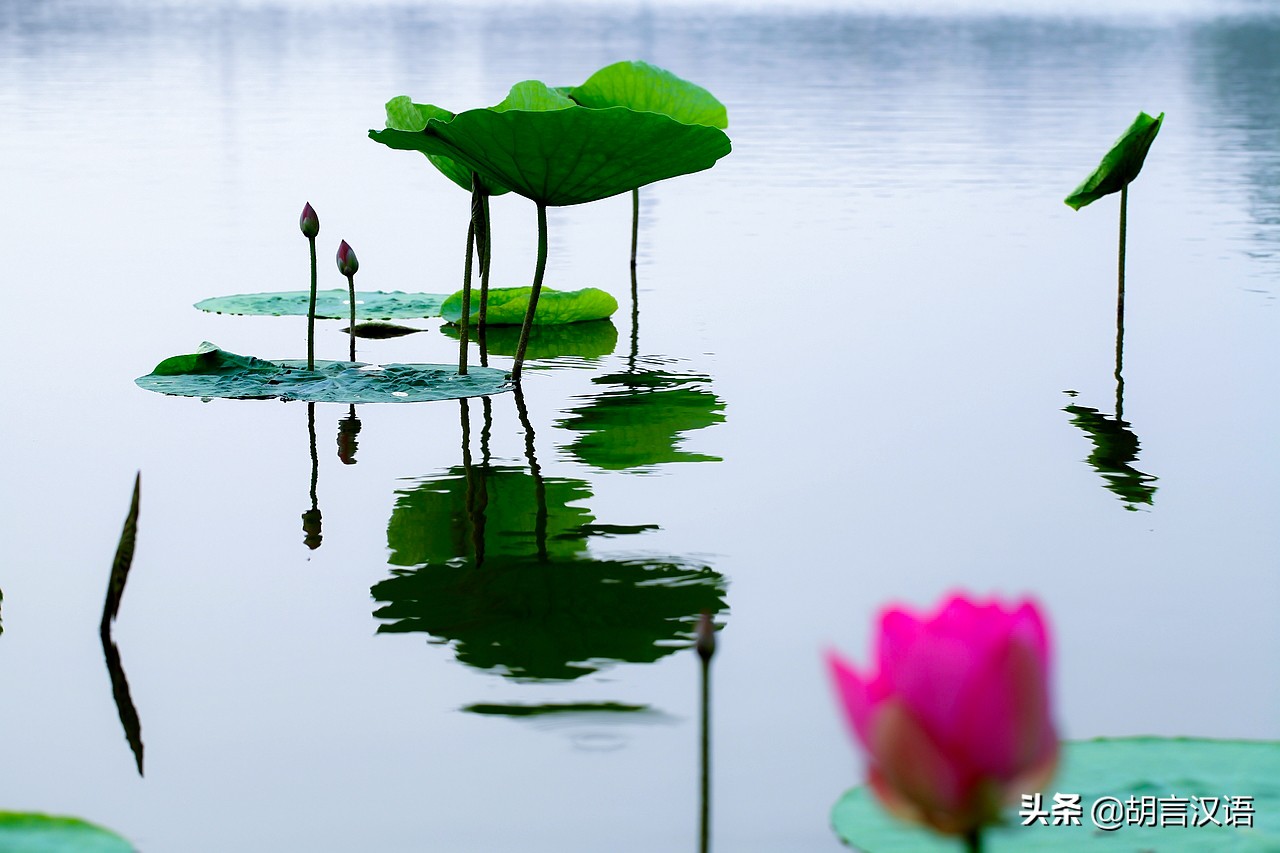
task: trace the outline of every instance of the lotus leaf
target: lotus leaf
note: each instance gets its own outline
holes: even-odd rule
[[[1164,113],[1155,118],[1141,111],[1136,119],[1105,155],[1099,165],[1065,200],[1066,204],[1077,210],[1106,195],[1120,191],[1136,178],[1141,170],[1148,152],[1162,124]]]
[[[536,326],[558,325],[605,319],[611,316],[618,308],[617,300],[607,292],[596,288],[586,288],[575,291],[563,292],[543,287],[532,323]],[[490,289],[487,325],[522,325],[529,306],[532,287]],[[449,323],[458,323],[461,319],[462,291],[445,298],[439,314]],[[478,310],[473,308],[470,315],[473,322],[478,318]]]
[[[1016,810],[1011,809],[1004,825],[983,832],[983,849],[989,853],[1075,853],[1082,850],[1128,852],[1148,850],[1175,853],[1182,851],[1280,851],[1280,741],[1259,742],[1140,737],[1120,739],[1102,739],[1064,744],[1059,774],[1042,795],[1045,810],[1053,808],[1054,792],[1080,794],[1083,811],[1080,825],[1043,825],[1036,821],[1025,827]],[[864,786],[847,792],[834,806],[831,817],[834,830],[845,843],[865,853],[960,853],[964,846],[959,838],[944,838],[889,816]],[[1188,808],[1186,826],[1124,823],[1124,805],[1130,797],[1179,798]],[[1092,805],[1103,797],[1119,798],[1122,821],[1117,831],[1100,831],[1091,820]],[[1227,796],[1253,796],[1252,827],[1223,826]],[[1212,798],[1217,823],[1195,824],[1203,814],[1193,798]]]
[[[616,347],[618,335],[616,328],[610,320],[594,320],[561,325],[541,325],[532,328],[526,351],[526,359],[541,360],[565,357],[574,357],[582,359],[597,359],[612,354]],[[518,346],[520,329],[514,326],[489,326],[486,331],[486,349],[490,355],[513,356]],[[459,335],[458,327],[446,324],[440,328],[444,334],[456,339]]]
[[[454,113],[434,105],[413,103],[409,96],[397,96],[386,103],[386,128],[417,133],[423,131],[429,119],[449,120],[454,117]],[[444,176],[468,192],[472,190],[472,169],[447,156],[423,151],[427,158]],[[481,188],[489,195],[505,194],[510,189],[481,176]]]
[[[107,830],[77,818],[50,816],[41,814],[0,811],[0,849],[8,853],[134,853],[135,848],[119,836]]]
[[[512,86],[504,100],[490,109],[499,112],[510,110],[552,110],[563,109],[575,106],[575,101],[571,100],[566,92],[550,88],[539,81],[530,80],[521,82]]]
[[[664,179],[707,169],[732,150],[728,137],[718,128],[684,124],[664,115],[615,107],[600,110],[576,106],[552,110],[482,109],[460,113],[451,120],[429,119],[421,132],[390,129],[370,132],[370,137],[390,147],[446,156],[538,203],[553,206],[580,204],[609,197]]]
[[[665,70],[639,61],[624,61],[612,64],[596,72],[583,84],[570,90],[570,98],[584,106],[594,108],[621,106],[635,110],[661,113],[686,124],[703,125],[723,129],[728,127],[726,107],[708,91]]]
[[[308,291],[291,291],[233,295],[206,299],[195,304],[196,308],[212,313],[240,315],[307,316],[309,297]],[[440,305],[446,298],[444,294],[357,291],[357,314],[363,319],[378,320],[433,318],[439,316]],[[347,288],[317,291],[316,317],[323,319],[349,319],[349,296]]]
[[[313,371],[307,371],[305,359],[274,362],[227,352],[206,341],[195,354],[175,356],[160,363],[151,374],[135,380],[141,388],[166,394],[206,398],[296,400],[353,404],[377,402],[420,402],[490,395],[510,390],[507,372],[490,368],[477,368],[461,376],[452,365],[406,364],[368,365],[350,362],[317,361]]]

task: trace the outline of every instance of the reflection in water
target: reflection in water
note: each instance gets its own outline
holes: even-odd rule
[[[3,623],[1,618],[0,621],[0,635],[4,634],[3,633]],[[4,604],[3,603],[3,593],[0,589],[0,605]]]
[[[140,472],[136,478],[129,512],[126,518],[113,562],[100,623],[100,634],[105,660],[112,686],[113,697],[129,744],[134,756],[139,775],[143,775],[143,747],[140,730],[140,720],[132,700],[118,650],[111,634],[112,624],[117,616],[134,553],[140,497]]]
[[[580,703],[549,703],[532,705],[522,704],[500,704],[478,703],[460,709],[474,714],[518,718],[539,717],[549,715],[584,714],[633,714],[651,711],[648,705],[634,705],[612,702],[582,702]]]
[[[339,420],[337,442],[339,459],[346,465],[356,465],[356,454],[358,447],[358,438],[362,425],[356,414],[356,407],[353,403],[349,408],[349,412],[347,416]]]
[[[307,403],[308,421],[309,445],[312,466],[311,470],[310,491],[311,508],[302,514],[304,537],[304,544],[313,551],[322,544],[322,516],[318,506],[317,488],[318,484],[318,467],[319,463],[316,440],[315,417],[315,402]],[[340,426],[339,445],[341,454],[341,428]],[[354,453],[354,438],[352,452]]]
[[[709,612],[705,611],[700,616],[696,633],[695,647],[701,663],[700,730],[700,853],[708,853],[710,836],[710,663],[716,650],[715,627]]]
[[[525,433],[528,469],[490,464],[488,446],[492,410],[486,405],[481,464],[472,464],[468,410],[462,400],[463,465],[399,494],[387,529],[392,566],[407,566],[372,588],[372,595],[384,605],[375,612],[381,633],[420,631],[456,644],[458,660],[481,669],[493,669],[517,679],[570,680],[595,671],[607,662],[652,662],[688,644],[699,612],[724,610],[724,578],[710,568],[673,559],[598,559],[589,554],[587,541],[597,530],[614,537],[652,529],[653,525],[598,525],[588,508],[571,505],[591,498],[590,484],[582,480],[544,477],[534,450],[535,438],[521,391],[517,387],[516,404]]]
[[[573,409],[557,425],[582,434],[564,449],[583,463],[605,470],[626,470],[673,462],[721,461],[719,457],[680,450],[679,444],[686,433],[724,422],[724,402],[709,390],[710,378],[702,375],[669,372],[662,369],[628,372],[595,377],[592,382],[606,387],[601,393],[586,398],[585,404]]]
[[[526,360],[539,360],[571,358],[595,360],[613,353],[616,348],[618,335],[616,327],[609,319],[555,325],[536,325],[532,327],[526,353]],[[485,331],[485,355],[515,356],[521,327],[487,324],[481,328]],[[443,334],[455,340],[459,339],[461,332],[455,324],[447,323],[440,328]]]

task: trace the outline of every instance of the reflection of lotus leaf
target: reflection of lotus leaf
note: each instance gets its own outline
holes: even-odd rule
[[[399,567],[444,562],[456,557],[474,557],[473,530],[467,506],[476,507],[483,495],[484,543],[486,557],[535,554],[537,550],[537,480],[526,470],[517,468],[472,466],[470,481],[463,467],[455,467],[408,490],[399,492],[388,526],[388,546],[391,551],[390,563]],[[587,482],[577,480],[548,478],[544,482],[547,510],[546,535],[548,554],[554,558],[567,559],[586,551],[584,539],[571,534],[595,519],[587,508],[567,505],[592,497]]]
[[[1091,408],[1069,405],[1063,409],[1072,416],[1071,423],[1085,432],[1096,448],[1086,460],[1105,480],[1107,488],[1126,502],[1126,509],[1135,510],[1135,504],[1152,504],[1156,488],[1150,484],[1157,479],[1136,469],[1130,464],[1138,460],[1139,442],[1128,422],[1108,417]]]
[[[1098,167],[1064,200],[1066,204],[1077,210],[1106,195],[1120,191],[1137,177],[1141,170],[1148,152],[1162,124],[1164,113],[1154,119],[1142,111],[1131,125],[1104,156]]]
[[[374,615],[389,622],[378,627],[379,632],[424,632],[441,641],[454,641],[459,661],[481,669],[497,669],[516,679],[570,680],[592,673],[608,662],[653,662],[689,644],[700,612],[724,609],[724,578],[709,568],[657,561],[519,557],[505,556],[488,558],[481,567],[468,560],[394,571],[393,577],[372,587],[373,598],[385,604]]]
[[[539,360],[570,356],[587,359],[596,359],[612,354],[616,347],[618,335],[616,328],[610,320],[597,320],[561,325],[535,325],[531,327],[525,358],[532,360]],[[485,346],[490,355],[515,356],[521,330],[517,326],[489,326],[486,330]],[[460,335],[459,329],[450,323],[440,328],[444,334],[456,340]]]
[[[534,326],[561,325],[607,319],[618,309],[618,303],[612,295],[595,287],[565,292],[543,287],[533,321]],[[528,311],[532,287],[494,288],[489,290],[486,325],[521,325]],[[458,291],[447,298],[441,306],[441,316],[450,323],[460,323],[462,312],[463,291]],[[473,305],[470,314],[471,319],[478,322],[479,307]]]
[[[198,309],[214,313],[238,315],[308,316],[310,295],[308,291],[290,291],[241,294],[206,299],[194,304]],[[445,294],[358,291],[356,295],[358,318],[382,320],[430,318],[439,316]],[[348,289],[334,289],[317,291],[316,318],[349,320],[350,312]]]
[[[152,373],[134,380],[141,388],[165,394],[205,398],[298,400],[314,402],[362,403],[432,401],[490,395],[510,390],[507,372],[478,366],[465,375],[458,375],[456,365],[393,365],[372,366],[349,362],[315,361],[315,370],[308,370],[306,360],[272,361],[226,352],[206,342],[196,353],[171,357],[160,363]]]
[[[557,425],[582,433],[565,449],[585,464],[606,470],[623,470],[671,462],[720,461],[718,457],[684,451],[677,447],[684,433],[724,422],[724,403],[706,387],[710,383],[709,377],[658,371],[597,377],[594,382],[611,386],[599,395],[588,398],[586,404],[568,412],[569,416]]]

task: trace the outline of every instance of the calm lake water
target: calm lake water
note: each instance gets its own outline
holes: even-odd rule
[[[689,617],[710,606],[723,626],[713,672],[713,842],[718,851],[836,851],[828,809],[863,773],[827,686],[820,652],[832,645],[865,662],[878,608],[895,601],[928,608],[949,590],[1038,598],[1054,623],[1056,712],[1067,737],[1149,734],[1280,738],[1280,541],[1280,394],[1280,5],[1145,4],[965,8],[755,10],[658,6],[107,5],[0,1],[0,223],[6,284],[0,640],[0,807],[79,815],[118,829],[145,851],[657,851],[695,849],[698,824],[698,664],[688,645]],[[132,379],[207,339],[235,352],[292,359],[305,353],[305,319],[211,316],[190,307],[209,295],[306,288],[307,250],[296,221],[306,200],[320,212],[321,286],[342,285],[330,258],[342,238],[359,252],[362,289],[448,291],[458,288],[468,198],[417,157],[367,140],[395,94],[456,108],[495,103],[519,79],[574,84],[613,60],[643,58],[708,87],[728,105],[734,152],[711,170],[642,191],[638,329],[631,341],[628,198],[552,211],[548,286],[605,288],[622,302],[612,328],[527,372],[522,399],[360,407],[356,465],[337,452],[354,426],[347,406],[314,407],[321,546],[307,548],[301,516],[314,508],[307,405],[170,398],[137,389]],[[1061,202],[1140,109],[1167,117],[1130,199],[1122,412],[1117,405],[1115,297],[1117,198],[1074,212]],[[96,625],[136,470],[143,478],[137,555],[114,633],[145,747],[141,776],[123,729]],[[534,267],[534,205],[506,196],[494,201],[494,286],[526,285]],[[457,348],[433,320],[422,334],[359,345],[371,362],[450,362]],[[487,488],[490,581],[476,582],[467,488]],[[611,702],[643,709],[511,716],[511,706]],[[342,323],[321,323],[318,356],[344,358]]]

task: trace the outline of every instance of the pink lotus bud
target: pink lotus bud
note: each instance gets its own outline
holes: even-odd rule
[[[298,228],[302,228],[302,233],[314,240],[315,236],[320,233],[320,216],[316,216],[316,212],[311,206],[311,202],[307,201],[307,206],[302,208],[302,218],[298,220]]]
[[[354,275],[358,271],[359,265],[358,260],[354,252],[344,239],[341,243],[336,256],[338,268],[341,274],[349,277]]]
[[[695,648],[702,661],[709,661],[714,654],[716,646],[715,627],[710,612],[705,610],[701,614],[696,631]]]
[[[999,602],[975,602],[958,595],[948,599],[934,616],[922,618],[896,607],[882,611],[877,646],[878,670],[862,676],[832,651],[827,660],[851,727],[868,754],[870,786],[889,811],[947,834],[962,835],[998,820],[1001,806],[1018,800],[1021,794],[1040,791],[1053,775],[1059,744],[1049,710],[1049,645],[1045,624],[1035,604],[1027,600],[1007,609]]]
[[[319,229],[319,223],[317,214],[309,203],[306,203],[300,219],[300,229],[305,236],[313,239],[318,235]]]

